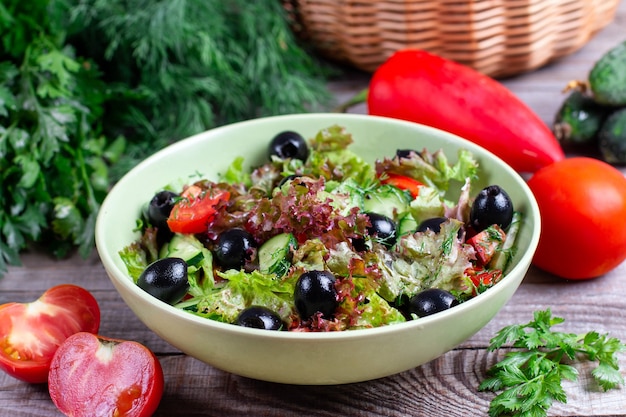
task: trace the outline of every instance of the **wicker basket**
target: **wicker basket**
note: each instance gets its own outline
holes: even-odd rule
[[[282,0],[292,19],[294,31],[311,43],[324,57],[349,64],[364,71],[373,71],[395,51],[404,48],[417,48],[424,49],[472,67],[483,73],[495,77],[504,77],[535,69],[555,59],[571,53],[583,46],[594,33],[612,21],[620,0],[381,0]]]

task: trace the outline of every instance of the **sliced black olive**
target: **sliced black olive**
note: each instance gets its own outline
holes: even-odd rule
[[[409,301],[409,311],[419,317],[423,317],[437,313],[448,309],[459,304],[458,300],[450,292],[440,289],[432,288],[423,291],[413,296]]]
[[[396,152],[396,156],[399,158],[409,158],[411,155],[411,153],[414,153],[418,155],[420,154],[416,151],[411,149],[397,149]]]
[[[337,296],[337,292],[335,286],[335,278],[330,272],[324,271],[307,271],[300,276],[296,282],[294,294],[294,300],[295,306],[301,318],[305,321],[315,314],[319,312],[324,318],[328,319],[332,317],[338,305]]]
[[[281,180],[278,185],[279,188],[283,186],[286,183],[293,180],[301,176],[293,174],[291,175],[289,175],[281,179]]]
[[[154,195],[149,204],[148,211],[148,221],[154,226],[160,229],[167,228],[167,220],[174,206],[175,202],[179,195],[170,191],[160,191]]]
[[[496,224],[506,231],[512,221],[514,209],[512,201],[506,192],[499,185],[490,185],[479,192],[472,205],[470,212],[470,224],[477,232],[481,231],[492,225]]]
[[[182,299],[187,292],[189,287],[187,268],[187,264],[182,258],[164,258],[158,260],[147,266],[140,276],[137,281],[137,285],[145,291],[155,297],[169,304],[174,304]]]
[[[291,131],[284,131],[275,136],[270,143],[269,148],[269,155],[278,157],[281,159],[298,159],[302,161],[306,161],[309,155],[309,148],[304,138],[299,133]]]
[[[216,259],[219,265],[226,269],[241,269],[247,261],[251,259],[253,251],[256,247],[256,243],[252,235],[243,229],[235,228],[222,232],[218,237],[215,248]]]
[[[429,229],[435,233],[439,233],[441,229],[441,224],[445,222],[448,219],[445,217],[435,217],[423,220],[419,225],[416,232],[424,232]]]
[[[251,306],[240,312],[237,318],[237,324],[241,326],[246,327],[268,330],[280,330],[284,329],[284,323],[278,314],[267,308],[262,306]]]
[[[365,239],[360,237],[356,237],[351,239],[351,242],[354,250],[358,252],[363,252],[368,250],[368,248]]]
[[[387,216],[375,213],[368,212],[367,215],[370,221],[371,226],[368,226],[367,231],[375,240],[389,248],[394,245],[397,239],[396,226],[395,222]]]

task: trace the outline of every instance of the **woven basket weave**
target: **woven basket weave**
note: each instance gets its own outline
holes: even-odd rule
[[[613,20],[619,0],[382,0],[282,0],[291,17],[294,31],[313,45],[325,57],[348,64],[365,71],[373,71],[395,51],[405,48],[420,48],[464,64],[493,77],[504,77],[535,69],[555,59],[574,52],[585,44],[593,34]]]

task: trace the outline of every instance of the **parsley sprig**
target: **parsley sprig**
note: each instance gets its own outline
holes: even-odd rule
[[[552,316],[551,309],[535,312],[533,320],[525,324],[507,326],[500,330],[490,342],[489,351],[494,351],[508,344],[517,349],[506,354],[503,360],[497,363],[488,370],[488,376],[479,386],[480,391],[500,392],[491,401],[489,412],[490,417],[503,416],[538,417],[547,415],[547,411],[555,401],[567,403],[567,396],[562,386],[562,380],[578,380],[578,370],[569,363],[585,360],[595,361],[599,364],[592,372],[592,376],[601,388],[606,391],[624,383],[624,379],[619,369],[617,353],[626,350],[626,346],[617,339],[591,331],[582,335],[553,331],[551,327],[564,322],[564,318]]]

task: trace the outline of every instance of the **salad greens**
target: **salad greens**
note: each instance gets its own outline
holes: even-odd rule
[[[157,232],[145,215],[139,222],[141,238],[121,250],[120,255],[135,281],[146,267],[160,258],[177,256],[189,260],[189,294],[176,306],[201,316],[233,324],[239,313],[248,306],[264,306],[277,313],[292,331],[321,331],[366,328],[401,322],[414,318],[401,308],[406,299],[428,288],[439,288],[451,292],[462,302],[497,282],[474,281],[476,274],[489,270],[491,266],[477,262],[475,247],[465,241],[471,203],[471,188],[478,176],[478,164],[471,153],[460,149],[456,162],[451,163],[442,151],[411,152],[408,157],[385,157],[371,165],[351,151],[352,135],[340,126],[329,126],[307,142],[311,152],[306,161],[273,157],[265,164],[246,173],[242,158],[236,158],[217,182],[202,179],[191,185],[211,190],[227,190],[230,196],[229,202],[218,205],[205,235],[176,235],[170,240],[160,243]],[[220,233],[237,226],[251,233],[263,251],[263,244],[279,234],[291,235],[296,244],[289,248],[289,269],[283,274],[260,272],[256,255],[240,270],[224,270],[215,263],[212,248]],[[310,320],[299,318],[294,307],[294,287],[299,276],[306,271],[330,271],[335,276],[339,305],[333,317]],[[406,222],[414,226],[399,232],[395,243],[391,246],[369,234],[367,212],[383,212],[398,224]],[[410,176],[422,184],[418,198],[383,181],[390,172]],[[415,231],[420,222],[435,216],[447,216],[439,231]],[[515,220],[509,229],[519,228],[520,222]],[[501,277],[506,265],[494,274]],[[455,201],[448,200],[449,195],[454,195]],[[499,249],[505,243],[497,241]]]

